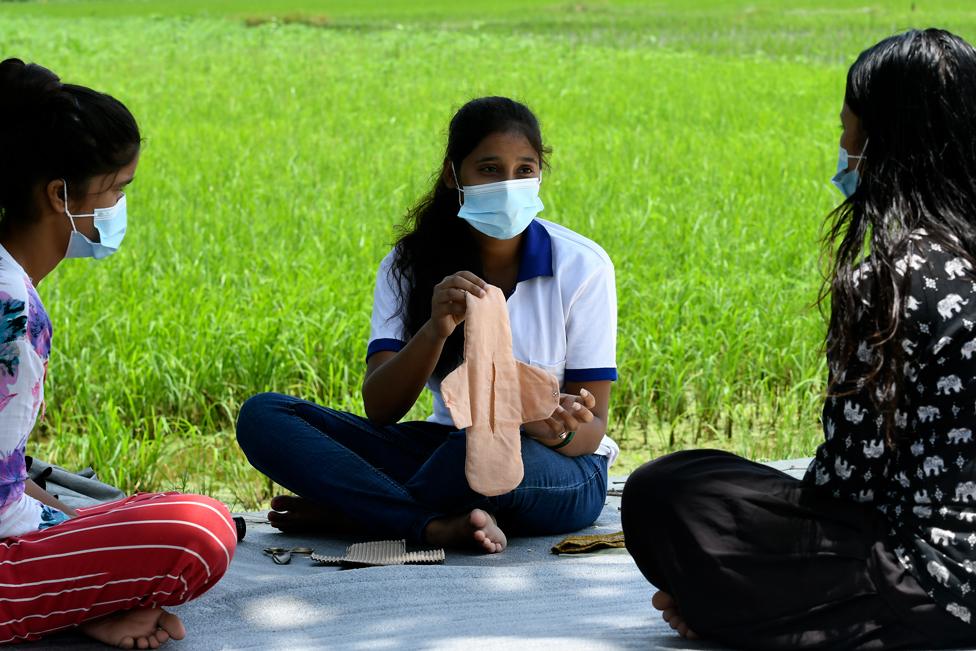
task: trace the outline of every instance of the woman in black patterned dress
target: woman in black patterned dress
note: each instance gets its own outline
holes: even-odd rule
[[[830,373],[823,415],[825,438],[802,482],[729,453],[706,450],[679,452],[651,462],[634,473],[624,491],[622,514],[627,546],[644,575],[659,589],[652,602],[679,633],[750,648],[932,648],[976,644],[976,273],[976,49],[946,31],[931,29],[892,36],[862,53],[847,73],[840,160],[834,182],[847,198],[831,215],[826,243],[833,264],[823,295],[832,308],[826,343]]]

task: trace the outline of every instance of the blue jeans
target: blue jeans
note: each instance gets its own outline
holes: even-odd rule
[[[465,431],[422,421],[380,427],[363,418],[282,394],[266,393],[254,396],[242,406],[237,423],[237,440],[252,465],[271,479],[300,496],[335,509],[377,535],[423,543],[425,526],[434,518],[462,514],[478,507],[494,514],[505,531],[516,535],[555,534],[579,530],[595,521],[604,507],[607,485],[607,458],[595,455],[567,457],[527,437],[521,439],[524,479],[510,494],[485,498],[470,488],[465,477]]]

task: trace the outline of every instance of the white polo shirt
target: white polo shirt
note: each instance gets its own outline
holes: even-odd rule
[[[617,377],[615,352],[617,317],[614,269],[611,260],[599,245],[560,225],[536,218],[525,230],[516,289],[507,299],[515,359],[553,373],[560,382],[615,381]],[[376,281],[367,358],[380,351],[399,351],[404,347],[407,337],[402,317],[398,312],[398,292],[391,270],[394,254],[392,250],[381,262]],[[427,421],[445,425],[454,425],[440,393],[440,382],[433,377],[426,383],[434,398],[434,413]],[[619,454],[619,448],[610,437],[605,435],[596,454],[606,456],[611,465]]]

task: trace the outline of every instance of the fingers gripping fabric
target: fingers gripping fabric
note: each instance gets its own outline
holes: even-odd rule
[[[559,381],[551,374],[515,360],[512,351],[512,338],[505,297],[499,288],[488,285],[483,299],[468,293],[466,299],[464,362],[442,382],[442,394],[456,427],[466,429],[466,450],[465,475],[471,488],[482,495],[491,496],[505,494],[516,488],[524,476],[521,455],[520,428],[523,423],[545,419],[552,415],[559,403]]]

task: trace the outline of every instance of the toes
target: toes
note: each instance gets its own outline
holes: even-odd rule
[[[267,518],[271,526],[279,530],[284,531],[293,527],[295,523],[291,513],[287,512],[284,513],[272,510],[267,513]]]
[[[136,641],[136,648],[141,649],[145,649],[149,648],[149,644],[148,640],[144,637],[139,637]]]
[[[153,636],[159,643],[159,644],[163,644],[169,640],[170,636],[168,632],[161,628],[155,632]]]
[[[150,649],[159,649],[160,643],[154,634],[148,637],[147,639]]]
[[[654,594],[651,601],[654,608],[658,610],[663,610],[671,608],[674,608],[675,603],[671,595],[663,591],[659,591]]]
[[[119,648],[126,649],[131,649],[135,648],[135,642],[134,638],[128,636],[123,638],[118,644]]]
[[[273,510],[278,511],[286,511],[290,510],[302,500],[294,496],[284,495],[279,495],[272,498],[270,505]]]
[[[166,633],[167,639],[171,638],[177,640],[183,639],[186,635],[185,628],[180,618],[176,615],[169,612],[163,611],[157,622],[157,626],[161,629],[160,633]]]
[[[482,529],[488,525],[490,520],[487,513],[479,509],[474,509],[469,516],[469,523],[476,529]]]

